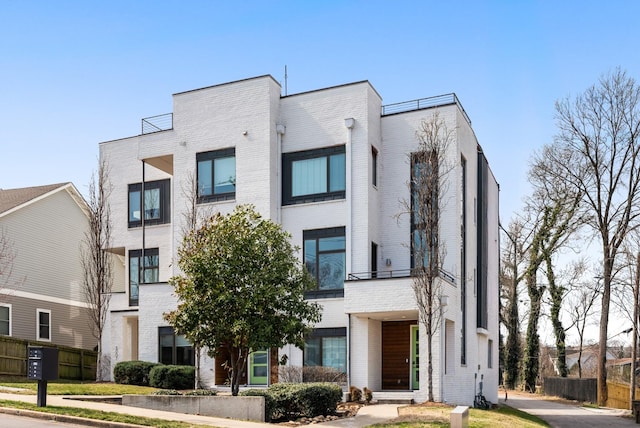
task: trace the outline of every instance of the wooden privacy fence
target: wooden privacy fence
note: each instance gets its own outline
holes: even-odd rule
[[[595,403],[597,400],[597,380],[594,378],[572,378],[552,377],[550,378],[544,378],[543,389],[545,395],[555,396],[578,401]]]
[[[616,408],[623,409],[631,409],[630,398],[630,386],[629,384],[607,381],[608,394],[608,398],[606,403],[606,407]],[[640,399],[640,389],[636,387],[636,400]]]
[[[52,347],[58,349],[58,374],[60,379],[81,380],[95,380],[97,361],[97,352],[93,351],[56,345],[44,342],[30,341],[4,336],[0,336],[0,375],[17,376],[27,376],[28,346],[35,346]]]

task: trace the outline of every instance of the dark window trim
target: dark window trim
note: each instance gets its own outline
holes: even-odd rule
[[[160,189],[160,199],[159,203],[160,207],[159,219],[145,219],[144,224],[146,226],[162,224],[166,224],[171,222],[170,209],[170,179],[163,180],[144,182],[145,193],[147,190]],[[128,208],[127,213],[128,227],[131,228],[142,227],[142,218],[144,215],[144,195],[141,193],[140,200],[140,210],[141,220],[134,221],[130,221],[129,218],[131,211],[130,193],[135,192],[142,192],[142,183],[134,183],[128,185],[127,202]]]
[[[377,188],[378,162],[378,150],[373,146],[371,146],[372,152],[372,185]]]
[[[176,338],[177,335],[173,327],[169,326],[159,326],[158,329],[158,362],[162,363],[162,348],[161,337],[171,335],[173,339],[172,348],[172,361],[170,364],[177,365],[177,357]],[[195,356],[195,350],[192,343],[191,345],[192,351],[192,357],[196,357]],[[188,364],[194,367],[195,363],[195,358]]]
[[[309,240],[316,240],[316,252],[319,253],[317,250],[317,240],[323,238],[336,237],[340,236],[345,237],[345,246],[346,244],[346,228],[343,226],[337,227],[320,229],[306,230],[303,231],[303,260],[305,260],[304,249],[304,241]],[[344,288],[339,289],[330,289],[322,290],[318,289],[312,290],[305,291],[305,298],[310,299],[333,298],[344,297]],[[346,256],[346,247],[344,251],[324,251],[321,253],[340,253],[344,252]],[[319,258],[316,253],[316,264]]]
[[[128,284],[129,302],[130,306],[139,306],[139,289],[142,284],[147,284],[144,281],[144,275],[143,270],[148,269],[157,268],[159,273],[159,248],[146,248],[144,252],[145,257],[152,256],[158,256],[158,266],[145,267],[141,261],[142,255],[142,249],[130,250],[128,252],[128,266],[129,280]],[[133,299],[131,296],[131,258],[138,258],[138,299]]]
[[[284,153],[282,156],[283,174],[282,183],[282,192],[283,198],[282,205],[290,205],[340,199],[345,199],[346,190],[334,191],[326,190],[328,192],[292,197],[292,163],[296,161],[325,157],[329,158],[333,154],[346,154],[345,145],[341,145],[326,148],[295,152]],[[330,181],[330,163],[328,160],[327,165],[328,171],[326,180]],[[326,189],[330,189],[330,184],[328,181]]]
[[[198,163],[202,161],[211,160],[212,162],[212,186],[213,184],[213,176],[215,174],[213,161],[216,159],[230,157],[235,157],[235,147],[229,148],[198,153],[196,155],[196,183],[199,183],[198,170]],[[234,200],[236,192],[234,184],[234,190],[231,192],[207,195],[200,195],[198,190],[197,204],[222,201]]]
[[[347,331],[346,327],[338,327],[336,328],[315,328],[306,336],[305,341],[305,347],[303,350],[303,364],[304,366],[306,347],[306,341],[309,339],[319,339],[332,337],[335,338],[339,338],[344,337],[346,341]],[[319,342],[319,356],[321,360],[321,363],[319,367],[324,367],[324,361],[322,361],[323,354],[323,350],[322,339]],[[345,361],[348,365],[347,358],[348,360],[348,349],[345,349],[346,354],[345,357]]]

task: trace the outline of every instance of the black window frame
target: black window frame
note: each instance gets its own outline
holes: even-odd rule
[[[332,367],[330,366],[324,366],[324,362],[322,361],[323,355],[323,345],[322,338],[340,338],[344,337],[346,342],[347,331],[346,327],[335,327],[333,328],[314,328],[305,338],[305,344],[303,350],[303,367]],[[309,365],[305,364],[307,360],[306,353],[307,355],[307,344],[310,339],[319,339],[319,345],[318,352],[320,360],[320,365]],[[346,373],[346,366],[348,363],[348,351],[345,345],[345,375]]]
[[[315,240],[315,249],[316,253],[315,268],[316,275],[311,275],[315,279],[316,289],[312,290],[307,290],[304,297],[308,299],[323,298],[327,298],[344,297],[344,280],[346,280],[346,229],[343,225],[338,227],[308,230],[303,230],[303,259],[306,269],[306,252],[305,243],[309,240]],[[320,289],[318,276],[319,268],[319,254],[328,254],[345,253],[345,264],[344,268],[345,278],[343,278],[342,288],[330,289]],[[343,237],[345,240],[345,249],[341,251],[336,250],[324,251],[319,251],[319,240],[322,238],[330,238],[333,237]]]
[[[233,157],[235,160],[235,147],[223,149],[205,152],[196,153],[196,183],[200,182],[199,171],[199,163],[202,162],[209,161],[212,163],[211,168],[211,175],[212,189],[215,188],[214,182],[215,170],[215,159]],[[219,193],[217,194],[213,193],[210,195],[201,195],[200,192],[199,185],[198,183],[197,199],[197,203],[205,203],[222,201],[233,200],[235,199],[236,191],[236,184],[234,183],[234,190],[230,192]],[[234,180],[237,178],[237,169],[235,172]]]
[[[283,174],[282,183],[282,206],[306,203],[341,199],[345,199],[346,195],[346,179],[345,182],[345,189],[336,191],[331,191],[331,185],[330,156],[338,154],[345,154],[345,177],[346,175],[346,150],[344,145],[304,151],[284,153],[282,156]],[[292,169],[293,162],[311,159],[321,158],[323,157],[327,158],[327,191],[322,193],[309,194],[292,197],[292,186],[293,182]]]
[[[185,348],[190,349],[188,358],[190,359],[188,364],[179,363],[176,342],[177,337],[187,338],[182,335],[176,334],[174,328],[170,326],[160,326],[158,329],[158,363],[164,364],[190,366],[195,366],[195,353],[193,344]],[[165,362],[163,356],[162,337],[172,337],[171,358],[171,362]]]
[[[4,303],[0,303],[0,308],[6,308],[7,310],[7,314],[8,316],[6,320],[0,318],[0,325],[4,325],[5,321],[6,323],[7,331],[6,336],[11,336],[12,330],[12,305],[10,304]],[[5,335],[5,334],[0,332],[0,335]]]
[[[144,219],[144,225],[151,225],[166,224],[171,222],[171,215],[170,204],[171,198],[170,185],[170,179],[152,181],[144,182],[145,193],[151,190],[159,189],[159,218],[155,219]],[[136,228],[142,226],[142,218],[139,220],[131,220],[131,214],[132,210],[131,201],[131,194],[134,192],[140,192],[140,212],[142,217],[144,210],[144,197],[142,194],[142,183],[133,183],[128,185],[127,202],[128,208],[127,212],[128,228]]]
[[[145,270],[157,270],[157,277],[159,277],[159,248],[148,248],[144,250],[144,258],[157,256],[158,265],[153,265],[145,266],[141,261],[143,252],[141,249],[129,250],[128,255],[128,269],[129,277],[128,286],[129,306],[139,306],[139,288],[141,284],[154,283],[157,282],[145,282]],[[133,298],[131,290],[132,283],[131,280],[131,258],[138,258],[138,293],[137,298]],[[139,281],[141,277],[143,281]]]
[[[52,339],[52,311],[48,309],[36,308],[37,320],[37,340],[50,342]],[[42,317],[43,313],[47,315],[47,323],[42,323]],[[46,328],[46,338],[42,333],[44,328]]]
[[[416,187],[424,182],[420,178],[416,176],[416,166],[421,165],[433,168],[437,166],[437,157],[431,152],[422,151],[411,154],[411,179],[410,183],[411,191],[411,220],[410,253],[411,257],[410,262],[410,266],[411,270],[427,267],[423,263],[426,256],[431,264],[429,248],[437,249],[437,245],[432,242],[426,246],[425,253],[420,265],[417,264],[416,258],[419,254],[416,248],[416,233],[419,233],[421,239],[425,241],[429,238],[434,240],[433,236],[429,237],[427,234],[429,228],[425,219],[417,218],[415,214],[418,203],[425,202],[432,204],[438,204],[440,191],[439,177],[431,178],[436,181],[435,186],[428,200],[423,195],[419,195]],[[424,200],[422,201],[418,200],[421,196]],[[434,256],[438,257],[437,252]],[[437,260],[433,263],[437,263]]]
[[[372,185],[377,188],[378,176],[378,151],[373,145],[372,148]]]

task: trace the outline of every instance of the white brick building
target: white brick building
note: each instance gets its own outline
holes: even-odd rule
[[[346,372],[348,384],[377,391],[404,391],[417,401],[426,401],[426,342],[418,315],[409,275],[412,266],[410,214],[398,216],[403,210],[402,201],[410,201],[411,153],[417,151],[416,129],[437,110],[455,136],[449,158],[454,161],[443,219],[442,238],[447,246],[443,293],[447,296],[442,323],[434,342],[434,393],[436,400],[469,405],[482,378],[487,399],[496,403],[498,378],[498,188],[464,111],[454,94],[382,107],[381,96],[365,81],[282,97],[280,85],[270,75],[174,94],[174,113],[143,120],[142,135],[100,144],[100,155],[111,168],[114,251],[123,261],[116,280],[118,291],[111,300],[110,333],[105,335],[104,349],[109,350],[112,363],[133,359],[179,363],[194,363],[190,345],[172,331],[161,315],[177,305],[167,280],[177,272],[176,258],[188,200],[184,191],[191,177],[198,177],[201,210],[228,212],[238,203],[252,203],[262,215],[282,224],[302,250],[300,255],[317,279],[319,288],[306,296],[323,305],[323,316],[303,351],[292,347],[256,354],[247,367],[247,384],[264,384],[277,381],[278,355],[288,355],[288,366],[325,365]],[[217,362],[203,359],[201,376],[206,385],[222,384],[227,376]],[[146,203],[141,217],[140,202],[143,185]],[[147,269],[140,269],[143,250]]]

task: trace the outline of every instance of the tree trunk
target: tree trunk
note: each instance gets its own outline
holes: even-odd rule
[[[546,257],[547,272],[547,276],[551,298],[551,308],[550,312],[552,324],[554,329],[557,357],[557,362],[556,367],[560,377],[568,377],[568,370],[566,362],[565,332],[560,317],[560,313],[564,290],[556,284],[555,276],[552,267],[550,257]]]
[[[613,258],[609,257],[605,257],[604,263],[603,282],[603,291],[601,315],[600,320],[598,356],[597,377],[598,405],[605,406],[608,399],[608,390],[606,382],[607,378],[606,365],[608,334],[608,324],[610,300],[611,288],[611,279]],[[609,255],[610,252],[605,248],[605,254]]]
[[[428,372],[428,401],[432,402],[434,401],[433,386],[433,376],[432,353],[432,343],[433,335],[430,327],[427,331],[427,352],[428,364],[427,368]]]
[[[536,383],[539,370],[539,347],[538,320],[540,315],[542,291],[538,289],[535,283],[535,277],[528,280],[534,282],[534,284],[529,284],[529,292],[531,308],[528,321],[523,373],[525,390],[535,394],[536,388]]]
[[[635,276],[633,292],[634,299],[633,302],[633,322],[632,329],[633,333],[631,359],[632,357],[630,376],[630,409],[632,409],[632,405],[635,398],[636,383],[637,351],[638,320],[638,303],[640,283],[640,251],[637,255],[635,271]]]
[[[231,380],[231,388],[232,396],[237,396],[239,392],[240,380],[243,368],[246,362],[246,354],[243,349],[235,347],[230,347],[231,372],[230,376]]]

